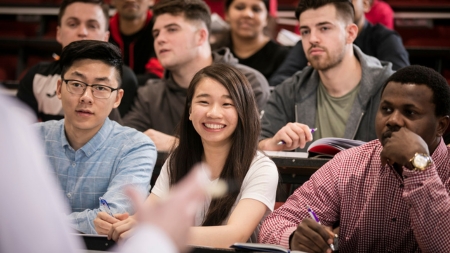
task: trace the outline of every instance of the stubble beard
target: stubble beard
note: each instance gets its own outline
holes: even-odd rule
[[[138,19],[139,19],[144,15],[138,12],[140,11],[125,11],[124,13],[120,14],[120,17],[128,21],[132,21]]]
[[[325,52],[324,56],[312,56],[307,55],[307,58],[309,62],[314,69],[322,71],[326,71],[335,67],[340,64],[343,60],[345,54],[345,50],[344,47],[343,47],[338,54],[332,55],[330,55],[329,51],[323,48]]]

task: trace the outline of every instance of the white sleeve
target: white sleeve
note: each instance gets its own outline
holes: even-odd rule
[[[81,241],[73,236],[65,215],[69,211],[65,200],[62,196],[59,185],[49,172],[49,165],[43,152],[44,148],[34,128],[30,127],[31,122],[25,118],[28,112],[15,102],[0,94],[0,114],[2,118],[0,122],[0,201],[2,205],[0,209],[0,252],[77,252],[84,247]]]
[[[243,182],[241,189],[241,200],[246,198],[258,200],[267,206],[269,210],[273,211],[274,205],[275,203],[276,191],[278,183],[278,171],[276,166],[272,160],[265,156],[259,153],[256,157],[251,166]]]
[[[161,169],[160,175],[159,175],[151,192],[152,193],[161,198],[162,198],[168,195],[170,188],[169,181],[170,183],[168,172],[168,166],[167,166],[169,157],[164,164]]]
[[[155,226],[149,225],[142,225],[137,227],[132,236],[119,248],[119,252],[124,253],[153,253],[157,252],[172,253],[177,253],[178,251],[171,239],[167,236],[165,232]]]

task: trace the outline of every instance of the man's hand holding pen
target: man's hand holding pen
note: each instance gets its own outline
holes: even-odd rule
[[[304,148],[307,142],[313,141],[312,132],[315,131],[311,129],[306,125],[299,123],[288,123],[282,128],[271,138],[265,139],[261,141],[259,145],[260,149],[265,150],[276,151],[287,150],[291,150],[295,149],[299,147]]]
[[[114,214],[114,218],[106,212],[99,212],[93,222],[96,230],[98,234],[105,235],[109,234],[108,233],[111,229],[113,224],[114,224],[123,220],[127,219],[130,215],[128,213],[118,214]]]
[[[312,219],[308,217],[303,219],[292,236],[292,239],[290,243],[290,250],[298,250],[308,252],[318,252],[322,253],[325,252],[330,253],[333,251],[330,247],[334,242],[334,234],[331,228],[320,224]]]

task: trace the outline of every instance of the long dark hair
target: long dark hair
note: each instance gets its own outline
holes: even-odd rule
[[[197,86],[200,81],[205,78],[210,78],[222,84],[228,91],[232,99],[238,115],[238,123],[232,137],[232,143],[228,155],[221,173],[219,177],[238,189],[221,198],[212,200],[207,213],[203,221],[202,226],[210,226],[221,225],[228,215],[239,193],[243,180],[249,169],[252,161],[256,154],[260,125],[258,113],[253,93],[251,86],[246,78],[240,71],[229,65],[223,64],[213,64],[199,71],[192,80],[188,89],[185,109],[178,127],[179,144],[173,151],[168,161],[168,168],[171,187],[188,173],[195,164],[201,162],[202,156],[204,151],[200,135],[195,130],[192,123],[189,119],[189,113],[193,97]]]

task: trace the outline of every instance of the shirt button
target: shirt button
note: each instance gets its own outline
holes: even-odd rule
[[[392,218],[392,220],[391,218],[392,222],[396,222],[396,218]]]
[[[72,194],[71,196],[71,193],[67,193],[66,197],[67,196],[69,198],[71,198]]]
[[[399,188],[400,186],[400,188],[404,188],[404,184],[400,184]]]
[[[75,161],[74,163],[73,161],[72,166],[75,167],[76,165]]]

